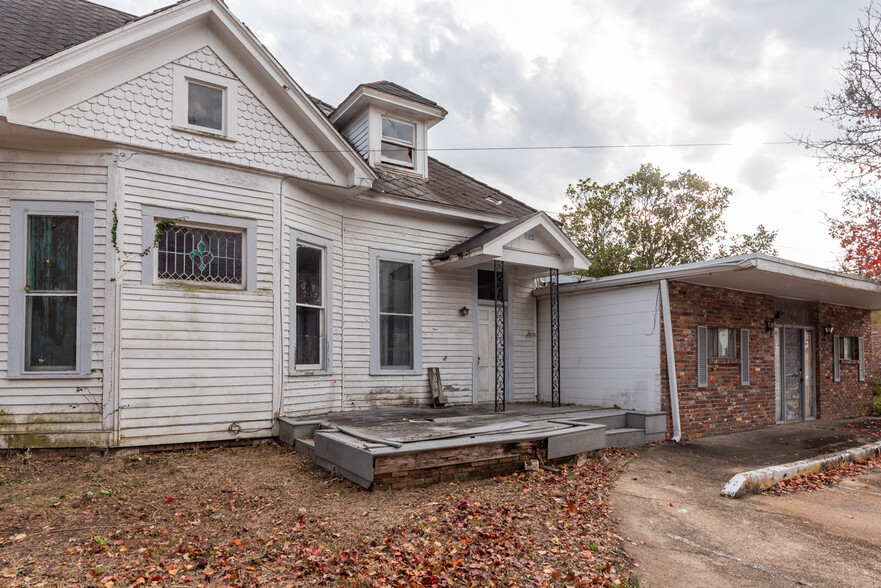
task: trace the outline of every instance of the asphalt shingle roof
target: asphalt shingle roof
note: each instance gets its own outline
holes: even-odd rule
[[[81,0],[0,0],[0,75],[19,69],[34,61],[117,28],[135,19],[133,15]]]
[[[362,84],[365,87],[370,88],[384,92],[425,105],[443,109],[437,103],[411,91],[393,82],[384,80],[380,81]]]
[[[532,208],[504,193],[481,182],[456,169],[433,158],[428,157],[428,179],[409,172],[398,170],[391,166],[381,164],[374,167],[379,179],[373,182],[373,190],[438,204],[456,206],[476,211],[518,218],[536,212]]]

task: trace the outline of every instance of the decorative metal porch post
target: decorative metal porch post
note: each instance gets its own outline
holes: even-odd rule
[[[495,412],[503,412],[505,408],[505,340],[506,329],[505,320],[504,283],[504,261],[494,260],[494,294],[495,318]]]
[[[552,406],[557,407],[561,405],[560,382],[560,343],[559,320],[559,272],[558,268],[550,268],[550,296],[551,328],[551,402]]]

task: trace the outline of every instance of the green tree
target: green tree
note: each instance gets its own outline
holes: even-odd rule
[[[690,171],[682,172],[672,179],[655,166],[643,164],[637,172],[618,182],[601,185],[589,179],[581,180],[566,191],[571,203],[564,206],[561,218],[566,233],[592,261],[588,276],[599,277],[704,260],[712,257],[754,252],[776,255],[773,245],[777,233],[760,226],[755,234],[736,235],[730,246],[726,245],[727,231],[722,217],[729,205],[732,190],[711,183]]]

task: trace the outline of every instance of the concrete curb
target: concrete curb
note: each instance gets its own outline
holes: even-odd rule
[[[842,463],[865,460],[881,453],[881,441],[837,452],[799,461],[736,474],[724,487],[721,494],[733,498],[738,498],[747,494],[759,492],[782,480],[803,474],[810,474],[833,468]]]

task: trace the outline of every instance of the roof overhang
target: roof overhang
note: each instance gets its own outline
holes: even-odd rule
[[[331,122],[339,127],[343,125],[359,113],[364,111],[369,105],[378,106],[384,111],[424,121],[429,129],[446,117],[447,111],[438,106],[432,106],[391,94],[362,84],[349,95],[330,116]]]
[[[550,268],[557,269],[561,274],[587,270],[591,263],[585,256],[546,213],[539,211],[503,225],[488,229],[435,257],[432,262],[437,268],[454,269],[463,269],[500,261],[516,268],[519,276],[545,276]]]
[[[561,286],[561,291],[574,292],[612,289],[667,280],[755,293],[797,300],[812,301],[871,310],[881,309],[881,284],[871,280],[839,273],[791,261],[759,254],[751,254],[670,267],[618,275]]]

